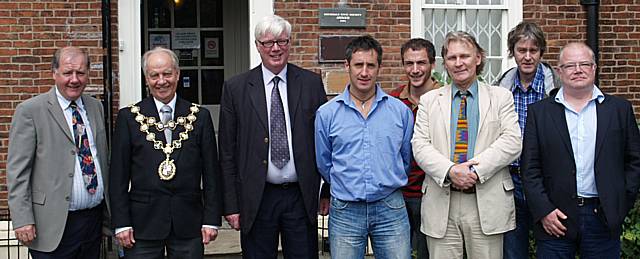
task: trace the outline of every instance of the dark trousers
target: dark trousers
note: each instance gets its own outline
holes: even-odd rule
[[[247,233],[241,232],[241,241],[243,258],[248,259],[264,259],[277,258],[278,240],[278,236],[281,235],[281,241],[284,257],[294,259],[318,258],[317,230],[316,227],[317,223],[313,222],[308,219],[303,201],[301,192],[297,184],[287,186],[275,185],[267,183],[262,197],[262,201],[252,228]]]
[[[577,240],[570,240],[565,238],[546,240],[537,240],[537,257],[540,259],[574,259],[578,251],[581,259],[597,259],[620,258],[621,248],[620,238],[618,236],[612,237],[608,227],[606,226],[598,213],[601,213],[597,203],[595,204],[589,204],[579,207],[578,225],[580,229]]]
[[[169,259],[202,259],[204,254],[204,246],[200,237],[184,239],[176,238],[172,233],[166,240],[149,240],[135,239],[136,242],[131,249],[125,249],[125,258],[130,259],[165,259],[165,248],[166,250],[166,254]],[[135,238],[135,231],[134,233],[134,238]]]
[[[103,212],[103,204],[90,209],[75,211],[69,211],[66,222],[64,231],[59,245],[53,252],[42,252],[29,249],[32,259],[96,259],[100,257],[100,249],[102,233],[101,232]]]
[[[405,201],[410,225],[411,233],[411,240],[412,248],[416,253],[416,259],[428,259],[429,255],[427,246],[426,241],[426,235],[420,231],[421,221],[421,198],[408,198],[404,197]]]
[[[506,232],[503,239],[503,259],[529,259],[529,233],[532,226],[532,217],[526,200],[524,194],[521,178],[519,174],[519,168],[517,168],[518,175],[511,174],[515,186],[514,193],[514,197],[516,213],[516,229]],[[509,167],[511,171],[514,171],[513,167]]]

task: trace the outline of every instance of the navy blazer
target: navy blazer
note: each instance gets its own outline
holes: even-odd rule
[[[219,139],[220,161],[222,167],[224,199],[224,215],[239,213],[243,232],[249,232],[259,209],[267,175],[269,142],[269,131],[264,83],[262,76],[262,69],[260,65],[247,72],[236,76],[224,82],[220,111]],[[307,213],[311,224],[317,225],[318,192],[320,185],[320,176],[317,170],[315,159],[314,129],[315,113],[318,107],[327,101],[320,75],[288,63],[287,78],[287,94],[291,127],[293,156],[298,181]]]
[[[176,174],[173,179],[166,181],[159,178],[157,171],[160,164],[165,158],[165,154],[160,150],[154,149],[153,143],[145,139],[146,134],[139,130],[140,124],[135,121],[135,114],[127,107],[119,111],[111,148],[111,176],[110,183],[115,187],[110,194],[113,213],[112,224],[114,228],[133,226],[135,238],[150,240],[159,240],[167,238],[172,231],[179,238],[192,238],[201,236],[201,225],[221,226],[222,204],[220,182],[220,174],[214,128],[209,111],[202,106],[197,114],[193,132],[189,132],[189,138],[182,142],[182,147],[173,151],[170,157],[176,165]],[[148,97],[136,104],[144,115],[154,117],[159,121],[159,115],[152,97]],[[174,118],[189,115],[191,103],[178,97],[175,106]],[[184,126],[179,126],[173,131],[172,140],[178,140],[180,132],[184,132]],[[154,129],[150,131],[155,133],[157,139],[165,143],[164,134]]]
[[[522,175],[526,198],[535,223],[534,232],[537,239],[555,239],[544,231],[540,220],[556,208],[560,209],[568,218],[562,222],[567,227],[566,238],[576,238],[579,226],[576,220],[578,216],[576,177],[576,167],[563,105],[556,102],[553,96],[529,106],[522,155]],[[606,94],[603,103],[596,102],[597,118],[597,127],[594,163],[595,179],[600,201],[600,211],[604,212],[602,219],[608,226],[612,237],[619,236],[624,218],[634,204],[640,184],[640,136],[632,106],[627,100]]]

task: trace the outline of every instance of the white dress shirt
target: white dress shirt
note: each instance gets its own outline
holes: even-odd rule
[[[277,184],[292,182],[297,182],[297,176],[295,168],[295,163],[293,155],[291,121],[289,112],[287,90],[288,83],[287,78],[287,66],[285,66],[283,70],[277,75],[281,78],[278,84],[278,88],[282,102],[285,116],[286,127],[290,161],[281,169],[275,166],[271,161],[271,148],[268,149],[268,167],[266,180],[270,183]],[[271,95],[274,85],[272,80],[276,75],[268,69],[262,64],[262,76],[265,88],[265,92],[267,113],[267,120],[270,128],[271,98]],[[271,134],[269,129],[269,135]]]
[[[84,123],[90,146],[91,153],[96,170],[97,180],[97,188],[95,194],[90,194],[86,189],[79,160],[75,156],[75,168],[73,176],[73,181],[70,201],[69,210],[73,211],[92,208],[100,205],[104,197],[104,186],[100,164],[98,157],[98,152],[95,141],[94,134],[91,128],[91,124],[81,97],[74,101],[76,102],[78,109]],[[71,102],[63,97],[56,87],[56,94],[60,107],[63,111],[66,121],[71,133],[74,134],[72,119],[72,108],[69,106]]]

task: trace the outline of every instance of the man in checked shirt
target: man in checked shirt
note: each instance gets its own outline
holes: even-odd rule
[[[555,95],[555,89],[560,87],[560,82],[553,70],[547,63],[541,62],[541,58],[546,49],[546,42],[543,32],[537,24],[525,21],[519,24],[508,33],[508,46],[509,56],[515,59],[517,66],[505,72],[496,84],[511,91],[513,95],[515,107],[521,132],[523,135],[527,114],[527,106],[551,95]],[[531,216],[524,195],[520,171],[520,162],[518,158],[509,167],[515,188],[514,194],[516,210],[516,229],[505,233],[503,251],[505,259],[528,258],[529,234],[531,227]]]
[[[418,107],[420,97],[425,93],[433,89],[439,88],[440,84],[431,76],[431,72],[435,67],[435,50],[434,46],[430,41],[420,38],[414,38],[404,43],[401,48],[401,57],[402,63],[408,82],[406,85],[401,85],[388,94],[399,99],[411,109],[415,117]],[[420,215],[422,195],[422,186],[425,176],[424,172],[412,158],[410,171],[407,184],[402,190],[405,201],[410,223],[412,246],[417,259],[424,259],[429,258],[426,243],[426,237],[420,230]]]

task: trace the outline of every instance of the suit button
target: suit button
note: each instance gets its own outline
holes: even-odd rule
[[[70,201],[70,197],[68,196],[66,196],[65,199],[66,201]]]
[[[76,151],[74,150],[72,150],[70,151],[71,155],[76,155]]]
[[[576,170],[572,170],[572,174],[575,175],[576,174]]]
[[[73,173],[69,173],[68,175],[69,177],[73,177],[75,175]]]
[[[268,143],[269,142],[269,138],[267,137],[264,138],[264,143]]]
[[[267,165],[265,164],[267,164],[267,160],[263,160],[263,162],[262,160],[263,164]]]

